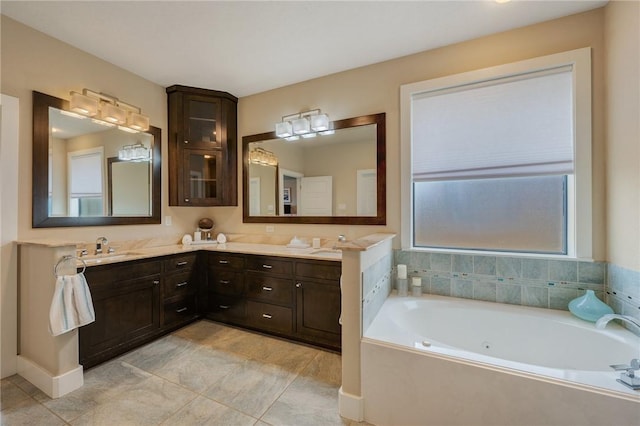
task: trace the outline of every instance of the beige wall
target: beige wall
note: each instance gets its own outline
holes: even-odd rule
[[[626,2],[615,1],[609,3],[605,10],[605,23],[604,30],[606,54],[606,128],[606,158],[607,174],[606,185],[607,201],[606,205],[607,227],[607,260],[618,265],[640,271],[640,54],[640,1]]]
[[[346,231],[348,236],[367,234],[376,231],[399,232],[401,228],[400,207],[399,86],[404,84],[588,46],[592,47],[593,85],[593,166],[594,174],[593,197],[595,202],[593,235],[596,259],[603,260],[605,256],[604,203],[604,82],[603,9],[588,12],[401,58],[312,80],[240,99],[239,106],[239,135],[267,132],[282,116],[307,109],[320,108],[334,119],[341,119],[359,115],[386,112],[387,124],[387,227],[350,227],[328,226],[324,229],[331,235]],[[241,218],[233,216],[230,220],[236,228],[251,229],[261,233],[263,225],[241,226]],[[290,225],[297,235],[306,235],[303,228]],[[399,238],[393,243],[399,247]],[[284,227],[278,224],[276,231]]]

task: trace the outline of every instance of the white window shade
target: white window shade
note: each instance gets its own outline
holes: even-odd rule
[[[101,152],[81,155],[70,155],[70,192],[72,197],[77,197],[89,195],[98,195],[102,194],[102,157]]]
[[[559,68],[448,89],[413,94],[411,123],[412,139],[412,173],[414,181],[464,179],[495,177],[572,174],[574,166],[573,85],[571,65]]]

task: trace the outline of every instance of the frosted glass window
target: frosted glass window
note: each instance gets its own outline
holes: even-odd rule
[[[412,96],[411,143],[411,156],[413,191],[413,246],[441,248],[567,254],[567,177],[574,174],[574,100],[572,65],[565,65],[540,71],[529,72],[417,93]]]
[[[529,177],[421,182],[414,183],[414,217],[415,223],[414,246],[425,246],[439,248],[477,249],[496,251],[551,253],[564,253],[566,249],[566,176],[538,176]]]
[[[76,196],[92,194],[102,194],[103,183],[102,182],[103,177],[102,158],[102,154],[98,152],[86,154],[70,156],[70,192],[72,196]]]

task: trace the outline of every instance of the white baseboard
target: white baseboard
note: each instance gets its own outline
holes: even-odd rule
[[[83,367],[80,365],[76,368],[58,376],[52,376],[49,372],[30,360],[22,356],[18,355],[17,365],[18,374],[40,389],[51,398],[57,398],[62,396],[79,388],[83,385]]]
[[[342,387],[339,390],[339,414],[343,417],[356,421],[364,421],[364,407],[363,400],[362,396],[358,396],[343,392]]]

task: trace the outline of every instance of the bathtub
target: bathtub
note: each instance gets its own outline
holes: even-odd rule
[[[437,419],[431,424],[533,424],[537,423],[614,424],[640,424],[640,392],[631,390],[615,380],[620,375],[610,368],[609,364],[628,364],[631,359],[640,357],[640,337],[615,324],[610,324],[603,330],[596,330],[593,324],[575,318],[568,312],[428,295],[418,298],[390,295],[362,337],[362,392],[364,399],[365,420],[377,424],[429,424],[428,418]],[[464,416],[450,423],[452,412]],[[413,407],[407,402],[413,399],[421,401]],[[465,394],[469,399],[468,404],[461,399]],[[523,412],[529,414],[524,421]]]

